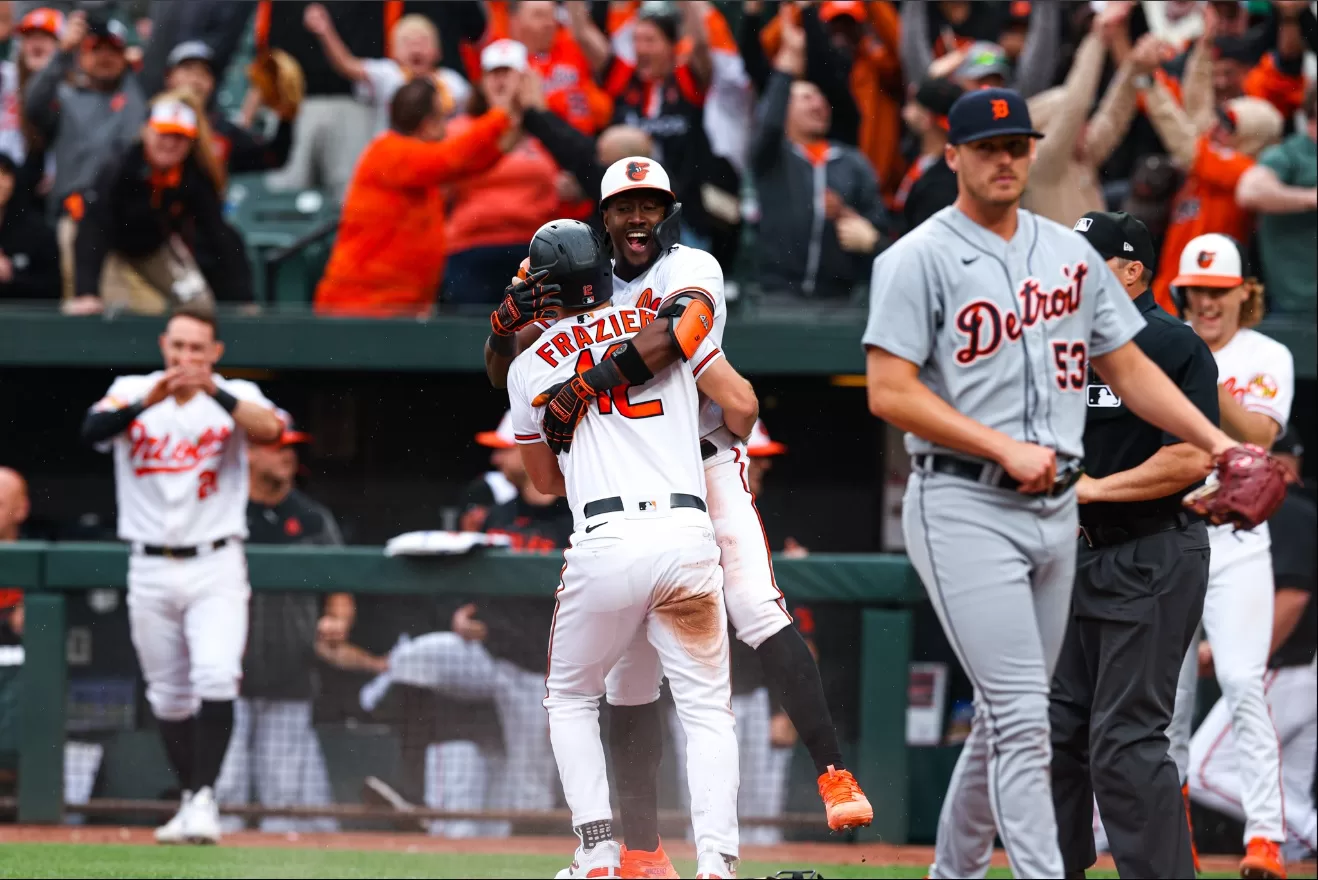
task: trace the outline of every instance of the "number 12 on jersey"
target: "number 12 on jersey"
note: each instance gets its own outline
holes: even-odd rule
[[[1085,388],[1087,373],[1087,344],[1083,341],[1054,341],[1052,345],[1055,365],[1057,369],[1055,379],[1058,388],[1063,391],[1080,391]]]
[[[609,414],[615,411],[623,417],[633,419],[649,418],[663,415],[663,404],[661,400],[656,400],[633,403],[630,399],[630,386],[625,384],[597,394],[597,403],[600,414]],[[596,365],[592,352],[587,349],[580,352],[576,366],[576,371],[578,375],[592,368]],[[622,344],[616,344],[609,347],[604,353],[605,358],[612,354]]]

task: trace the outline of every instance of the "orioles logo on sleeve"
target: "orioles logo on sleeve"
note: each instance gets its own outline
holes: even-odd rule
[[[638,182],[644,180],[648,174],[650,163],[646,162],[635,161],[627,164],[625,171],[625,175],[629,180]]]
[[[1004,99],[995,99],[991,101],[991,107],[994,120],[1005,119],[1009,117],[1009,107],[1008,102]]]
[[[1266,399],[1275,399],[1279,391],[1278,385],[1275,379],[1271,376],[1267,374],[1256,374],[1250,381],[1248,387],[1248,392],[1256,396]]]
[[[1199,267],[1205,269],[1210,267],[1214,261],[1215,257],[1215,252],[1205,250],[1198,253],[1196,262]]]

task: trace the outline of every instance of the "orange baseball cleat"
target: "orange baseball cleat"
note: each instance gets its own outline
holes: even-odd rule
[[[838,771],[830,764],[826,773],[818,777],[818,789],[825,806],[828,824],[831,830],[838,831],[869,825],[873,818],[873,808],[851,773],[845,770]]]
[[[1194,869],[1196,873],[1200,873],[1201,869],[1199,856],[1194,838],[1194,829],[1191,814],[1191,806],[1188,783],[1184,783],[1182,787],[1181,791],[1185,808],[1187,823],[1189,828],[1190,840]]]
[[[1248,842],[1246,854],[1240,864],[1240,874],[1242,878],[1252,878],[1252,880],[1286,880],[1287,875],[1280,851],[1279,844],[1256,836]]]
[[[665,852],[661,842],[656,850],[650,852],[622,847],[621,877],[633,880],[673,880],[680,877]]]

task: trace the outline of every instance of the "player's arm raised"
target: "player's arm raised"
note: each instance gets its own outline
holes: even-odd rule
[[[725,425],[737,436],[744,439],[749,436],[759,414],[758,400],[750,382],[743,377],[722,357],[717,357],[697,377],[698,390],[719,405],[723,411]]]
[[[181,368],[172,368],[165,371],[144,397],[136,401],[121,401],[116,399],[113,386],[105,398],[89,409],[81,428],[81,435],[84,442],[93,445],[107,441],[125,431],[142,412],[168,397],[170,384],[181,374]]]
[[[548,269],[528,277],[528,261],[524,258],[517,274],[505,290],[503,299],[490,317],[492,331],[485,344],[484,354],[487,376],[495,388],[506,388],[508,370],[515,357],[541,336],[542,328],[535,322],[555,317],[562,301],[555,296],[561,290],[557,284],[543,285],[539,283],[548,273]]]

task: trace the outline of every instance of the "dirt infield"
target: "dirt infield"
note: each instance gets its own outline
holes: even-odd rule
[[[288,848],[418,853],[560,855],[571,850],[576,840],[570,837],[517,837],[494,839],[449,839],[430,837],[417,833],[348,832],[317,834],[269,834],[251,831],[225,836],[222,847]],[[878,843],[795,843],[769,847],[744,847],[741,856],[748,860],[803,864],[890,865],[928,866],[932,860],[932,847],[900,846]],[[0,844],[24,842],[154,845],[150,829],[140,827],[0,825]],[[1237,856],[1204,856],[1202,868],[1209,872],[1233,872],[1239,863]],[[665,846],[676,858],[695,858],[692,845],[676,841]],[[1291,864],[1294,875],[1313,876],[1314,862]],[[993,860],[994,867],[1008,867],[1004,852],[996,851]],[[1103,857],[1096,866],[1101,869],[1113,869],[1110,858]]]

